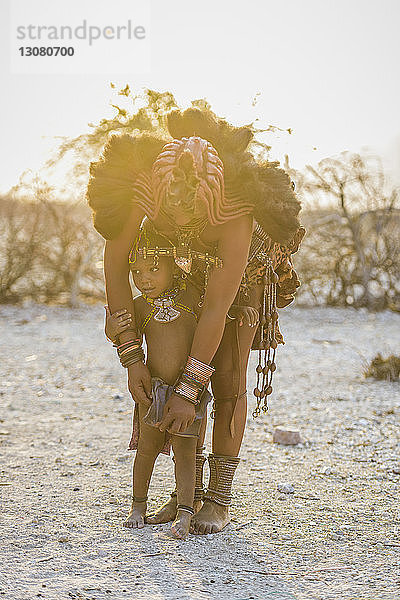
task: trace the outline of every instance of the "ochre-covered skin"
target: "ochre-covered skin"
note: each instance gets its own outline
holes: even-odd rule
[[[108,303],[112,312],[124,307],[134,314],[130,299],[127,275],[129,253],[138,235],[141,221],[146,215],[157,233],[168,238],[173,248],[203,252],[214,251],[222,262],[222,268],[211,268],[203,277],[201,267],[188,275],[195,285],[197,276],[202,298],[202,309],[189,355],[199,361],[216,367],[211,382],[216,407],[213,431],[213,454],[220,457],[238,457],[247,416],[246,389],[247,365],[257,328],[235,322],[226,324],[227,314],[232,303],[243,303],[259,311],[263,329],[259,344],[260,352],[265,352],[267,342],[275,350],[280,339],[275,307],[285,306],[291,301],[299,284],[291,259],[305,233],[298,220],[300,206],[289,177],[277,164],[257,161],[248,149],[252,136],[250,128],[234,128],[208,111],[190,109],[182,113],[176,111],[167,118],[173,140],[163,140],[149,134],[112,137],[100,161],[92,165],[87,198],[93,210],[95,227],[106,239],[105,268]],[[192,521],[192,532],[200,534],[219,532],[229,521],[229,509],[209,499]],[[159,430],[175,433],[192,418],[193,406],[173,393],[167,403]],[[128,369],[129,389],[138,403],[147,402],[144,392],[149,386],[149,375],[144,365],[134,365]]]

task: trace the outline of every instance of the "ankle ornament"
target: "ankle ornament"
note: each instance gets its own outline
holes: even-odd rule
[[[133,496],[133,502],[136,503],[143,503],[147,502],[148,498],[147,496],[143,498],[141,498]]]
[[[209,485],[206,493],[203,499],[213,502],[222,506],[230,506],[232,499],[232,484],[236,469],[240,461],[240,457],[225,456],[210,454],[208,458],[210,470],[210,476]]]
[[[184,511],[188,512],[193,515],[195,514],[194,508],[189,506],[178,504],[177,507],[177,511],[181,510]]]

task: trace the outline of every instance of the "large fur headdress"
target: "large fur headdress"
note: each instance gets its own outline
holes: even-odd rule
[[[291,240],[299,228],[298,216],[300,204],[296,197],[289,177],[276,163],[258,162],[248,150],[253,134],[249,127],[237,128],[218,118],[209,110],[189,109],[183,112],[174,110],[167,116],[168,130],[173,139],[168,141],[151,134],[112,136],[100,160],[91,164],[87,197],[94,214],[94,226],[107,239],[111,239],[119,234],[134,204],[139,205],[150,219],[156,218],[162,203],[184,203],[190,210],[198,201],[206,207],[209,221],[213,226],[245,214],[252,213],[265,232],[275,241],[285,244]]]

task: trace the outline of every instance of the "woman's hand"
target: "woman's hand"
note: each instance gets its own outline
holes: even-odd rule
[[[151,391],[151,376],[148,368],[141,360],[128,367],[128,388],[134,401],[147,407],[151,405],[152,400]]]
[[[244,306],[232,305],[228,312],[228,316],[234,319],[238,320],[238,325],[242,327],[244,323],[251,327],[255,327],[259,321],[259,315],[258,311],[254,308],[250,306]]]
[[[177,433],[183,433],[193,422],[195,418],[195,405],[173,392],[164,407],[163,419],[158,425],[159,431],[167,431],[172,434]]]
[[[105,318],[105,334],[108,339],[114,342],[119,335],[130,328],[132,324],[132,316],[126,309],[122,309],[112,314],[111,313],[108,306],[105,306],[106,315]]]

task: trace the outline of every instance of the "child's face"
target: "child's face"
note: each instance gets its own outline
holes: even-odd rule
[[[131,269],[135,285],[142,293],[151,298],[156,298],[164,292],[173,287],[173,259],[165,257],[159,257],[157,267],[155,267],[153,257],[146,258],[146,260],[138,256],[134,264],[132,264]]]

